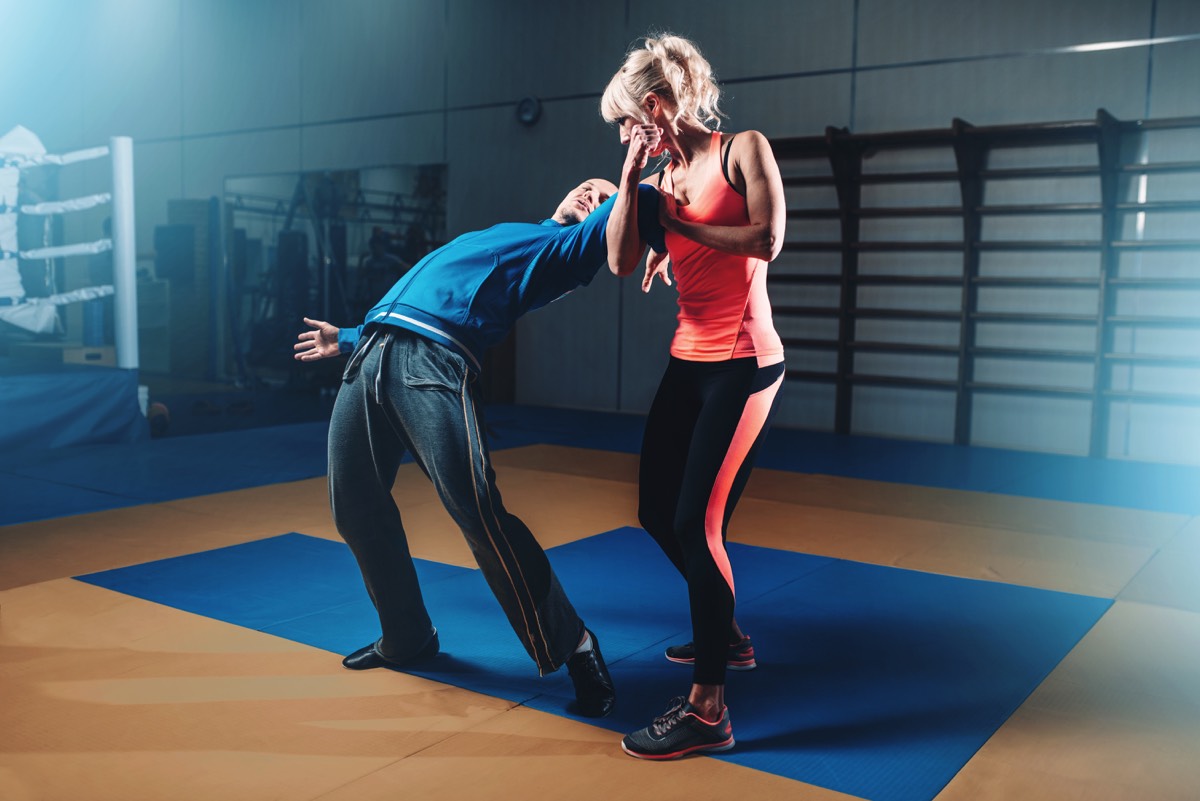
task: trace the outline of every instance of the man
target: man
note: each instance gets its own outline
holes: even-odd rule
[[[439,648],[437,633],[425,608],[401,520],[390,491],[403,455],[408,451],[435,486],[444,505],[463,532],[487,582],[500,603],[512,627],[542,676],[567,664],[581,715],[599,717],[611,713],[616,695],[595,635],[584,626],[559,583],[545,554],[526,526],[503,507],[490,459],[477,380],[484,350],[504,339],[519,317],[589,283],[607,259],[606,226],[616,188],[609,180],[590,179],[568,193],[551,218],[538,223],[506,223],[463,235],[424,257],[387,292],[356,329],[339,329],[323,321],[304,319],[312,330],[299,334],[295,358],[310,361],[352,352],[331,417],[329,451],[331,507],[337,528],[354,553],[380,618],[382,637],[342,660],[347,669],[400,668],[434,656]],[[640,227],[646,242],[661,244],[656,192],[648,186]]]

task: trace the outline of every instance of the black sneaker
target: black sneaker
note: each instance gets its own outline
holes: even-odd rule
[[[584,716],[593,717],[604,717],[611,713],[615,704],[615,689],[600,650],[598,640],[595,634],[588,630],[592,643],[592,649],[581,653],[575,653],[567,660],[567,667],[575,689],[577,711]]]
[[[670,760],[701,752],[719,752],[731,749],[735,744],[727,707],[723,709],[720,719],[714,723],[702,719],[693,706],[681,697],[673,700],[665,713],[655,719],[650,726],[627,735],[621,742],[622,749],[628,754],[636,758],[654,760]]]
[[[727,670],[746,671],[754,669],[757,665],[753,645],[749,636],[745,636],[738,642],[729,646],[727,661]],[[695,661],[695,649],[693,641],[682,645],[668,647],[665,652],[665,657],[670,661],[682,664],[692,665]]]

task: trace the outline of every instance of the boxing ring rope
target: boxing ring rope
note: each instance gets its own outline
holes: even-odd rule
[[[107,147],[95,147],[59,155],[45,153],[34,135],[18,127],[0,142],[0,310],[0,320],[37,333],[51,333],[59,323],[57,306],[114,295],[114,327],[117,367],[137,370],[138,358],[132,139],[128,137],[112,137]],[[67,165],[111,156],[112,191],[66,200],[16,206],[19,170],[44,165]],[[40,260],[99,254],[110,250],[113,254],[113,284],[83,288],[42,298],[28,298],[20,282],[18,260]],[[62,215],[95,208],[107,204],[111,205],[112,237],[95,241],[17,251],[16,211],[29,216]],[[16,151],[5,151],[4,144],[11,136],[17,144]]]

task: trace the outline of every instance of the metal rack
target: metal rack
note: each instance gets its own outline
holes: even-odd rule
[[[952,422],[942,440],[978,445],[973,422],[980,397],[999,396],[1069,400],[1087,409],[1086,439],[1077,452],[1109,457],[1112,410],[1119,404],[1171,404],[1200,409],[1200,348],[1142,345],[1148,331],[1200,330],[1200,301],[1166,312],[1141,299],[1152,293],[1200,292],[1200,181],[1181,181],[1161,198],[1149,197],[1148,181],[1200,173],[1200,117],[1122,122],[1101,109],[1091,121],[977,127],[957,118],[949,128],[865,135],[829,127],[824,136],[776,140],[772,142],[789,198],[789,228],[824,228],[824,236],[790,237],[768,280],[773,295],[788,298],[774,308],[789,354],[789,380],[833,386],[833,431],[855,434],[856,388],[903,388],[952,395]],[[881,322],[894,327],[928,322],[944,331],[940,340],[878,334]],[[1175,372],[1174,386],[1146,386],[1139,373],[1150,368]],[[927,370],[880,369],[880,358],[928,361]],[[1150,147],[1153,136],[1181,133],[1171,147]],[[824,321],[823,335],[787,333],[812,329],[815,321]],[[826,354],[827,367],[813,369],[814,354]],[[1029,343],[1033,330],[1057,332]],[[908,298],[903,303],[879,303],[879,298]],[[1006,342],[997,332],[1022,335]],[[1044,378],[1020,378],[1032,369]]]

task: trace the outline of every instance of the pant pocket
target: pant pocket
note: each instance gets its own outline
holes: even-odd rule
[[[413,337],[414,341],[407,347],[403,363],[403,383],[410,388],[420,390],[443,390],[457,393],[461,391],[466,382],[468,370],[465,360],[451,349],[420,337]]]

